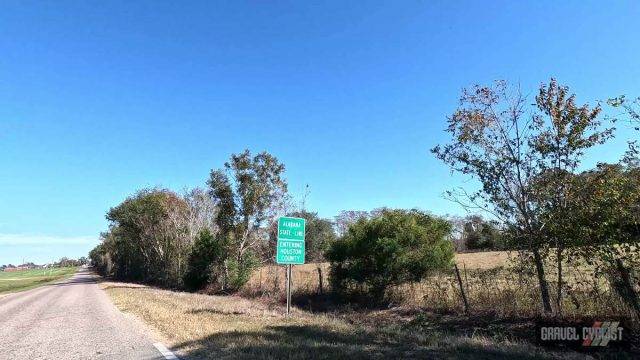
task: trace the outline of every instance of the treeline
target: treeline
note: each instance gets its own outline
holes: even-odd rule
[[[86,265],[88,264],[88,259],[85,257],[81,257],[77,259],[62,257],[56,262],[51,265],[51,266],[56,267],[74,267]]]
[[[89,261],[86,257],[81,257],[77,259],[62,257],[57,261],[47,265],[39,265],[32,262],[28,262],[20,265],[15,265],[11,264],[5,265],[0,265],[0,271],[4,271],[6,269],[14,269],[18,268],[23,269],[29,269],[47,267],[75,267],[84,265],[88,265]]]
[[[196,188],[180,194],[167,189],[143,189],[108,211],[109,230],[101,234],[101,244],[90,252],[91,263],[101,274],[123,280],[144,282],[168,287],[198,290],[206,287],[212,292],[233,292],[243,285],[257,266],[274,261],[277,236],[277,214],[306,218],[306,258],[308,262],[322,262],[327,249],[337,238],[332,221],[318,217],[317,213],[302,210],[292,211],[282,164],[269,153],[252,154],[248,151],[232,156],[223,168],[211,171],[206,188]]]
[[[102,243],[90,252],[90,257],[93,265],[102,274],[125,280],[146,282],[169,287],[199,289],[206,285],[221,291],[233,291],[244,283],[255,266],[261,261],[267,237],[266,225],[275,212],[284,210],[288,187],[282,176],[285,167],[275,158],[267,153],[261,153],[254,156],[246,151],[232,156],[222,169],[211,171],[206,189],[197,188],[180,195],[167,189],[143,189],[108,211],[107,218],[110,223],[109,230],[101,235]]]
[[[303,209],[292,211],[282,164],[269,153],[252,154],[247,151],[232,156],[223,168],[211,172],[206,188],[198,188],[179,194],[167,189],[143,189],[108,211],[109,230],[101,234],[101,244],[90,252],[91,264],[100,274],[122,280],[143,282],[166,287],[199,290],[205,288],[212,292],[233,292],[245,284],[257,265],[274,263],[277,238],[277,216],[285,215],[306,218],[306,261],[320,263],[328,260],[334,263],[331,279],[335,289],[343,294],[370,293],[382,299],[388,286],[420,278],[433,269],[451,265],[453,250],[449,238],[451,227],[446,220],[417,211],[378,209],[371,212],[342,212],[332,221],[320,218],[317,214]]]
[[[176,287],[182,285],[182,276],[188,264],[188,257],[197,235],[206,229],[214,229],[213,219],[215,207],[206,193],[198,188],[181,196],[166,189],[143,189],[108,211],[107,218],[110,223],[109,230],[101,234],[101,244],[91,251],[89,255],[92,264],[101,274],[124,280],[147,282],[165,286]]]
[[[512,245],[508,241],[508,237],[504,235],[504,230],[497,221],[484,218],[482,215],[476,214],[463,217],[455,216],[447,216],[447,220],[451,223],[453,228],[451,238],[457,252],[472,251],[485,251],[512,250]]]
[[[90,252],[91,263],[102,274],[124,280],[145,282],[168,287],[232,293],[244,285],[257,265],[275,263],[276,217],[286,215],[307,218],[307,262],[331,262],[330,280],[336,295],[366,295],[369,299],[381,300],[390,286],[419,281],[433,271],[452,267],[453,250],[517,250],[521,267],[537,278],[541,307],[544,311],[561,313],[565,291],[570,285],[563,276],[563,266],[588,262],[595,273],[606,277],[614,289],[640,317],[637,268],[640,263],[637,250],[640,239],[640,163],[635,139],[630,139],[628,151],[617,164],[601,163],[591,169],[583,169],[584,154],[614,138],[613,119],[603,118],[601,106],[579,105],[568,89],[552,80],[541,86],[533,104],[518,91],[501,81],[491,86],[477,86],[463,91],[459,108],[447,119],[450,142],[435,147],[432,152],[455,171],[474,178],[480,186],[476,189],[453,189],[446,194],[453,201],[478,215],[447,219],[416,210],[379,209],[369,212],[344,210],[331,221],[305,209],[294,209],[288,194],[283,164],[266,152],[253,155],[248,151],[233,155],[221,169],[212,170],[205,188],[198,188],[179,194],[167,189],[143,189],[108,211],[109,229],[101,235],[102,243]],[[623,110],[627,121],[640,123],[636,110],[639,102],[620,97],[608,103]],[[554,272],[549,273],[549,263],[554,263]]]

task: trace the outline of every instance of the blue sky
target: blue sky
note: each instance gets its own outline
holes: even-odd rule
[[[98,234],[107,227],[104,213],[140,187],[163,186],[179,191],[185,187],[203,186],[211,168],[220,168],[231,152],[269,150],[286,164],[291,193],[299,198],[306,183],[311,189],[306,206],[329,218],[342,209],[367,210],[382,206],[423,208],[439,214],[462,212],[440,195],[447,189],[465,183],[430,155],[429,148],[448,139],[442,131],[463,87],[502,78],[519,84],[532,96],[539,84],[554,76],[571,87],[581,102],[592,102],[623,93],[640,96],[640,6],[637,2],[521,1],[268,2],[68,1],[3,1],[0,5],[0,251],[0,263],[28,261],[45,262],[64,256],[82,256],[97,243]],[[588,163],[619,159],[630,133],[624,129],[614,141],[589,156]]]

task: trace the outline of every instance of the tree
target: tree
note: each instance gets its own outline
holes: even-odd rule
[[[111,231],[114,236],[114,255],[113,259],[116,266],[116,276],[127,279],[151,282],[159,285],[174,286],[180,286],[186,266],[186,259],[190,250],[192,239],[188,237],[186,216],[189,206],[174,192],[164,189],[144,189],[137,193],[109,211],[106,218],[112,222]]]
[[[466,222],[466,218],[456,215],[445,215],[444,217],[451,225],[452,229],[450,237],[450,241],[452,242],[455,251],[458,252],[463,251],[467,249],[464,239],[464,229]]]
[[[572,186],[571,176],[575,175],[586,150],[604,142],[612,137],[613,128],[601,129],[599,117],[601,110],[600,105],[592,109],[587,105],[576,105],[575,96],[569,93],[568,87],[559,86],[553,78],[548,86],[541,86],[536,101],[538,112],[533,115],[532,150],[537,153],[538,168],[534,194],[538,195],[537,202],[542,211],[541,223],[545,224],[544,236],[548,244],[555,247],[557,270],[557,285],[556,310],[561,313],[563,281],[563,252],[573,232],[572,219],[573,213],[569,208],[568,203],[574,192],[579,190]]]
[[[221,265],[228,280],[222,284],[233,284],[236,289],[248,276],[256,263],[255,251],[261,242],[265,242],[263,227],[279,213],[283,211],[287,195],[287,184],[283,176],[285,168],[275,157],[265,152],[253,156],[247,149],[242,153],[232,155],[230,161],[224,164],[224,169],[212,170],[208,181],[209,193],[218,209],[215,220],[220,232],[220,236],[224,237],[229,250],[229,256]],[[236,281],[231,281],[233,277]]]
[[[232,156],[223,169],[211,171],[207,190],[197,188],[187,191],[181,196],[166,189],[143,189],[108,211],[109,230],[101,235],[102,243],[90,252],[92,266],[102,274],[128,280],[148,282],[163,286],[183,287],[183,280],[188,279],[191,288],[204,285],[203,280],[223,291],[236,289],[246,282],[257,262],[254,250],[257,244],[267,240],[264,224],[283,208],[286,198],[287,185],[282,176],[285,167],[267,152],[253,156],[246,151]],[[225,248],[217,256],[205,256],[203,261],[213,262],[205,265],[197,259],[204,245],[193,248],[196,241],[207,244],[214,243]],[[205,274],[195,274],[203,270]]]
[[[629,122],[634,128],[636,130],[640,131],[640,97],[634,98],[628,98],[623,95],[618,97],[614,98],[608,100],[607,103],[615,108],[622,108],[628,117]]]
[[[471,215],[466,218],[463,226],[462,235],[462,239],[467,249],[476,250],[483,250],[496,249],[503,246],[503,243],[500,231],[493,222],[484,220],[480,215]]]
[[[473,193],[463,189],[448,192],[449,197],[468,209],[485,211],[504,224],[516,246],[523,251],[523,255],[531,254],[535,267],[540,290],[542,307],[547,314],[552,310],[548,284],[543,263],[543,259],[550,242],[546,228],[553,219],[541,217],[543,210],[549,203],[558,205],[558,201],[547,197],[550,188],[538,186],[543,173],[554,180],[549,182],[550,186],[560,186],[564,172],[575,169],[586,149],[604,141],[611,135],[611,130],[599,131],[599,106],[591,111],[587,105],[575,106],[573,96],[567,96],[568,89],[560,86],[552,79],[548,86],[542,85],[536,99],[536,106],[531,115],[527,115],[526,100],[518,89],[509,88],[505,81],[499,81],[492,87],[477,86],[463,91],[458,109],[448,119],[448,131],[453,139],[450,143],[433,147],[432,152],[454,170],[477,179],[482,187]]]
[[[446,220],[431,216],[417,210],[384,210],[376,217],[369,219],[362,218],[350,226],[346,234],[331,245],[326,255],[331,264],[331,275],[330,280],[335,291],[340,294],[347,295],[363,292],[369,295],[378,302],[383,300],[386,289],[390,286],[419,281],[432,271],[451,267],[454,253],[452,244],[447,238],[451,231],[451,226]]]
[[[640,97],[630,99],[623,95],[608,100],[607,103],[615,108],[621,108],[624,112],[611,119],[615,122],[618,121],[625,116],[627,116],[627,123],[631,125],[635,131],[640,131]],[[635,161],[635,165],[640,165],[638,158],[640,155],[640,150],[637,136],[633,136],[628,141],[629,148],[623,159],[623,162]]]
[[[71,259],[66,257],[62,257],[59,261],[54,264],[55,267],[74,267],[82,265],[80,261],[75,259]],[[29,265],[33,266],[36,264],[30,263],[28,264],[24,264],[21,266]]]
[[[106,248],[104,238],[104,233],[101,236],[102,243],[98,245],[89,252],[89,256],[90,262],[91,267],[100,274],[104,276],[111,275],[112,271],[112,266],[109,255]]]
[[[183,275],[186,270],[187,260],[194,238],[193,232],[201,227],[192,223],[191,214],[195,211],[186,200],[175,193],[165,189],[143,189],[108,211],[107,218],[110,222],[109,230],[101,235],[102,243],[90,252],[91,263],[101,274],[127,280],[148,282],[163,286],[181,287]]]
[[[325,261],[325,253],[337,237],[333,228],[333,224],[328,220],[320,218],[317,213],[303,210],[291,213],[289,216],[303,218],[306,220],[305,231],[305,258],[306,262],[319,263]]]
[[[222,280],[222,275],[215,266],[227,257],[227,248],[223,238],[216,238],[210,230],[204,228],[198,235],[195,241],[188,263],[188,269],[184,276],[184,283],[188,290],[198,290],[211,283],[216,284]]]
[[[219,231],[215,219],[216,219],[217,209],[215,204],[205,189],[198,187],[185,191],[183,198],[187,205],[186,220],[188,235],[189,239],[196,239],[202,231],[207,231],[214,235]]]
[[[588,171],[574,177],[573,181],[580,190],[570,201],[570,208],[574,213],[577,245],[569,250],[584,259],[597,273],[607,275],[612,287],[640,318],[640,303],[632,277],[634,270],[640,268],[640,218],[640,167],[632,163],[621,163],[619,164],[599,164],[596,169]]]
[[[337,238],[332,222],[326,219],[320,218],[316,212],[311,212],[304,210],[290,212],[286,216],[306,219],[305,228],[305,262],[310,263],[320,263],[325,261],[325,252],[329,247]],[[272,262],[276,255],[275,251],[277,243],[277,230],[278,223],[276,218],[269,226],[269,241],[267,245],[268,249],[265,255],[265,260]]]
[[[366,211],[348,210],[342,210],[335,218],[335,226],[338,236],[344,235],[348,230],[349,226],[357,222],[358,220],[369,217],[369,215]]]

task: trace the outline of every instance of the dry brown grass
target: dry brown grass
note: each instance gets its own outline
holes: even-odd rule
[[[496,251],[456,254],[455,260],[460,270],[465,290],[470,303],[472,313],[480,315],[489,315],[506,318],[539,316],[540,312],[540,304],[538,286],[535,274],[524,271],[515,271],[513,259],[518,255],[514,252],[503,252]],[[568,318],[601,317],[631,317],[631,312],[611,289],[604,277],[595,277],[588,267],[566,264],[564,272],[564,280],[567,284],[564,290],[563,306],[563,315]],[[391,289],[389,295],[393,305],[409,306],[442,313],[463,313],[463,308],[459,285],[452,270],[435,274],[416,284],[408,284]],[[308,310],[317,311],[327,306],[318,299],[320,281],[318,267],[321,271],[323,287],[325,293],[329,290],[328,263],[320,264],[309,264],[293,267],[293,292],[298,304]],[[259,268],[239,293],[243,296],[279,303],[284,302],[285,267],[272,265]],[[556,294],[555,269],[554,263],[548,263],[547,273],[552,295]]]
[[[522,358],[553,358],[580,357],[575,353],[550,353],[525,342],[505,337],[494,337],[475,331],[471,333],[449,331],[455,329],[460,319],[437,316],[425,317],[402,309],[315,314],[294,308],[292,317],[285,317],[282,306],[234,296],[215,296],[167,291],[138,285],[106,282],[102,285],[118,308],[141,319],[162,335],[176,353],[184,359],[353,359],[388,358],[435,358],[442,359],[465,358],[477,359]]]
[[[459,267],[470,269],[490,269],[502,266],[507,266],[510,260],[518,255],[514,252],[506,251],[490,251],[488,252],[461,253],[455,254],[455,260]]]
[[[256,270],[247,284],[241,291],[241,295],[250,297],[261,296],[276,296],[279,294],[284,300],[284,287],[286,275],[284,267],[275,265],[267,265]],[[328,288],[328,277],[329,263],[313,264],[297,265],[293,267],[292,276],[294,292],[301,294],[319,292],[319,275],[322,275],[323,288],[326,292]],[[515,256],[514,252],[496,251],[494,252],[470,253],[456,254],[455,261],[461,269],[490,269],[502,266],[507,266],[511,257]]]

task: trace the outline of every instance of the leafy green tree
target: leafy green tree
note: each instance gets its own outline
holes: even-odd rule
[[[451,231],[451,226],[447,221],[416,210],[383,210],[378,216],[370,219],[361,219],[349,227],[345,235],[331,245],[326,255],[331,264],[331,272],[330,281],[335,291],[344,295],[352,295],[361,292],[369,295],[376,301],[382,301],[388,287],[408,282],[417,282],[424,278],[429,272],[450,267],[454,256],[452,244],[447,238]]]
[[[229,239],[220,233],[215,236],[207,229],[203,229],[197,237],[190,255],[188,265],[188,269],[184,277],[185,286],[190,290],[199,290],[207,286],[212,287],[214,291],[223,290],[232,290],[241,287],[249,278],[257,260],[252,257],[246,256],[241,260],[249,263],[238,263],[235,258],[229,256],[230,247],[228,243]]]
[[[595,270],[597,274],[606,274],[615,290],[637,315],[640,319],[640,301],[636,292],[633,278],[635,269],[640,268],[640,206],[640,167],[630,164],[599,164],[597,168],[574,177],[573,181],[580,190],[571,200],[570,205],[574,215],[575,242],[577,246],[570,249],[571,253],[585,259]]]
[[[487,221],[478,215],[470,215],[465,221],[462,233],[462,237],[467,249],[474,250],[486,250],[502,248],[504,247],[501,233],[497,226],[493,222]]]
[[[222,276],[213,265],[222,261],[226,258],[226,252],[227,248],[223,238],[215,237],[208,229],[204,229],[198,234],[189,257],[188,265],[188,269],[184,276],[184,283],[188,290],[198,290],[210,283],[215,283]]]
[[[183,275],[186,270],[186,260],[191,248],[192,240],[189,224],[190,207],[182,197],[166,189],[143,189],[108,211],[107,218],[110,222],[109,230],[101,235],[102,243],[91,252],[92,265],[104,275],[113,276],[119,279],[148,282],[163,286],[181,287]]]
[[[54,264],[54,266],[59,267],[73,267],[80,266],[81,264],[79,260],[74,259],[70,259],[66,257],[62,257],[59,261]],[[25,265],[34,265],[32,264],[22,264]]]
[[[140,191],[109,211],[106,216],[111,223],[110,231],[112,234],[110,248],[115,266],[115,276],[125,279],[143,281],[168,286],[180,286],[186,265],[186,259],[190,250],[190,242],[187,236],[186,223],[183,219],[188,207],[182,198],[173,192],[163,189],[146,189]]]
[[[247,150],[241,153],[232,155],[229,162],[225,163],[224,169],[212,170],[208,181],[209,193],[218,208],[216,222],[220,231],[220,235],[226,239],[228,257],[218,265],[222,267],[225,280],[220,283],[225,288],[220,290],[235,290],[248,280],[251,271],[258,263],[256,251],[261,242],[265,241],[264,226],[279,213],[283,211],[287,195],[287,183],[283,176],[285,168],[275,157],[264,151],[254,156]]]
[[[165,189],[143,189],[108,211],[107,218],[110,222],[109,230],[101,235],[102,243],[90,253],[92,264],[101,274],[127,280],[149,282],[159,285],[173,287],[183,287],[183,280],[189,280],[188,286],[194,289],[206,283],[221,291],[235,290],[247,281],[258,261],[254,251],[256,244],[266,241],[265,223],[282,210],[286,199],[287,189],[286,181],[281,177],[285,167],[267,153],[261,153],[255,156],[246,151],[232,156],[223,169],[211,171],[208,191],[197,189],[189,190],[182,196]],[[212,256],[203,249],[203,243],[211,245],[212,241],[224,248]],[[192,252],[194,242],[199,244]]]
[[[103,276],[108,276],[112,275],[112,263],[110,258],[110,254],[107,249],[107,245],[105,242],[106,233],[101,234],[102,243],[98,245],[89,252],[90,265],[97,273]]]

